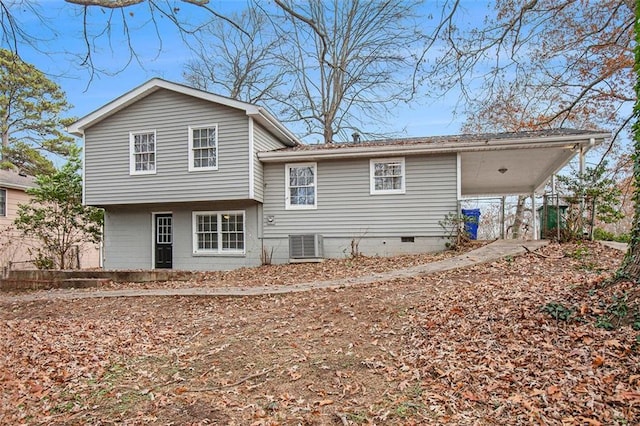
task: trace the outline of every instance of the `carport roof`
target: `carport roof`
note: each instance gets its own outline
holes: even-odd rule
[[[521,132],[474,134],[378,140],[371,141],[314,145],[302,145],[258,154],[261,162],[319,161],[333,159],[398,157],[396,156],[447,154],[454,153],[459,155],[460,196],[469,196],[519,194],[530,194],[541,189],[553,174],[559,172],[582,148],[583,152],[611,137],[610,133],[602,130],[582,130],[561,128],[555,129]]]

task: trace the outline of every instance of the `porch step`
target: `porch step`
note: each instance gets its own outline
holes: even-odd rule
[[[97,278],[77,278],[55,279],[27,279],[10,278],[6,279],[0,279],[0,290],[5,291],[45,290],[51,289],[92,288],[103,286],[111,282],[111,279]]]
[[[206,274],[202,272],[175,270],[10,270],[6,278],[10,279],[26,281],[60,281],[70,279],[107,279],[116,282],[143,282],[166,281],[183,281],[201,278]]]

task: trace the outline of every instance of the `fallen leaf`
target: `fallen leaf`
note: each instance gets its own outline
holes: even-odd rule
[[[555,385],[550,385],[546,390],[547,395],[553,395],[559,392],[561,388]]]
[[[593,368],[597,368],[603,365],[604,361],[604,357],[597,355],[592,361],[592,366]]]

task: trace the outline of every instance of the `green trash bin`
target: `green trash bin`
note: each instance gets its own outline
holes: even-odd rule
[[[557,206],[553,205],[548,205],[538,208],[538,212],[540,220],[540,239],[543,239],[551,233],[557,233],[558,226],[562,230],[566,229],[566,223],[565,219],[568,206],[564,205]]]

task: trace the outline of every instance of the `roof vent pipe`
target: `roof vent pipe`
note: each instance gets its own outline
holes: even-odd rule
[[[359,143],[360,141],[360,137],[359,133],[355,132],[352,134],[353,142],[355,143]]]

